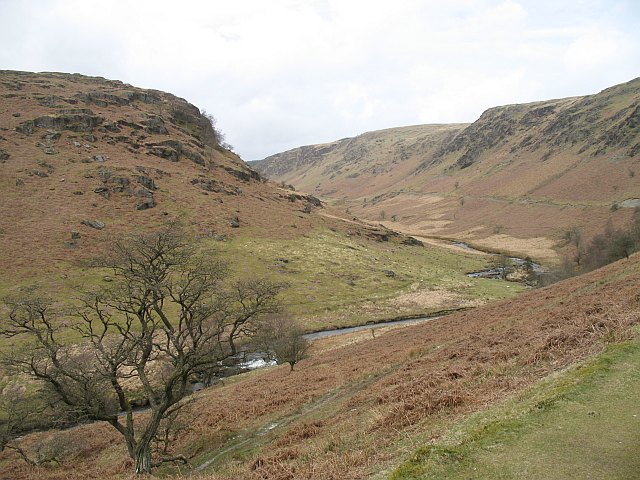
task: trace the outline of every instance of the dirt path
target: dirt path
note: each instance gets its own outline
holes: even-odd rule
[[[328,407],[332,410],[336,410],[342,404],[353,396],[377,381],[381,378],[398,369],[402,364],[389,366],[384,369],[329,392],[303,406],[299,412],[284,416],[277,420],[268,423],[256,429],[247,430],[240,432],[231,439],[225,447],[217,451],[208,459],[204,461],[192,470],[192,475],[205,472],[211,467],[215,466],[217,462],[234,453],[243,449],[253,449],[269,443],[276,436],[295,422],[315,414],[324,407]]]

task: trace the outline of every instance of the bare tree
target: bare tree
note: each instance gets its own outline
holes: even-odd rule
[[[581,263],[586,253],[585,248],[582,230],[577,227],[573,227],[565,233],[565,239],[570,246],[571,244],[574,248],[574,254],[573,258],[575,263],[579,266]]]
[[[292,372],[295,364],[304,359],[307,355],[310,346],[310,342],[304,337],[304,332],[300,326],[288,316],[284,315],[271,315],[261,322],[260,326],[254,339],[256,347],[269,355],[279,364],[288,363]]]
[[[193,243],[173,226],[156,233],[140,235],[116,242],[111,253],[99,265],[112,269],[114,281],[107,288],[83,295],[80,309],[68,312],[55,306],[51,300],[33,294],[7,300],[8,318],[0,332],[7,337],[24,337],[30,341],[28,350],[8,356],[5,361],[13,371],[27,373],[48,387],[54,400],[60,401],[82,418],[108,422],[123,436],[137,473],[149,472],[156,465],[176,458],[160,458],[152,462],[151,447],[164,419],[170,418],[180,406],[181,400],[190,393],[190,383],[193,378],[217,367],[221,361],[236,354],[242,339],[255,333],[255,324],[262,316],[279,311],[277,296],[282,286],[265,280],[254,280],[226,285],[227,271],[225,264],[209,253],[198,252]],[[134,394],[145,398],[149,406],[148,414],[134,417],[132,401]],[[67,342],[71,330],[80,341],[74,344]],[[135,393],[129,386],[132,382],[137,385]]]
[[[509,274],[513,273],[513,262],[509,256],[502,254],[497,257],[496,262],[496,267],[499,269],[501,278],[504,280],[506,280]]]

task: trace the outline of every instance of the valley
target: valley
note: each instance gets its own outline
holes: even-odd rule
[[[617,227],[627,224],[633,212],[634,199],[640,198],[636,173],[639,167],[638,120],[640,80],[636,79],[593,95],[490,108],[473,124],[412,126],[372,132],[331,143],[301,147],[251,163],[256,169],[274,180],[286,183],[325,199],[344,212],[414,236],[449,238],[467,241],[484,249],[499,250],[557,263],[564,233],[572,227],[580,228],[588,237],[603,230],[608,221]]]
[[[638,467],[632,452],[635,407],[628,400],[638,389],[632,368],[637,362],[640,315],[637,201],[640,189],[635,173],[640,167],[640,79],[592,95],[491,108],[472,124],[402,126],[292,150],[247,164],[227,145],[212,116],[172,94],[79,74],[0,71],[0,332],[0,479],[123,479],[152,470],[154,478],[237,479],[395,479],[492,477],[504,470],[506,478],[546,478],[563,461],[543,447],[541,438],[552,436],[567,456],[576,438],[609,428],[614,432],[582,446],[562,475],[617,471],[621,479]],[[265,324],[280,317],[293,321],[304,351],[294,360],[211,381],[211,386],[186,395],[183,389],[224,367],[238,348],[266,352],[254,344]],[[580,255],[602,233],[602,256],[624,238],[623,252],[588,271]],[[569,260],[576,269],[546,288],[537,281]],[[146,427],[159,421],[145,458],[137,449]],[[589,456],[600,446],[609,458],[600,471]],[[125,443],[122,436],[135,425],[141,429]],[[55,400],[75,407],[60,415]]]

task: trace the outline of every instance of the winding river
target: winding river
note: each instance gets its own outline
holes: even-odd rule
[[[438,318],[441,316],[428,316],[426,317],[422,317],[390,321],[383,321],[352,327],[347,327],[320,331],[311,333],[304,335],[304,338],[311,341],[323,338],[344,334],[365,330],[370,330],[384,327],[414,324]]]

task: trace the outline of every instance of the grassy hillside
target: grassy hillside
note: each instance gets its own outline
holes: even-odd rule
[[[453,138],[468,125],[462,124],[451,125],[421,125],[395,128],[365,133],[353,138],[348,138],[325,144],[305,146],[274,155],[259,161],[251,162],[253,166],[269,178],[293,184],[302,191],[314,192],[330,198],[356,198],[365,197],[373,192],[381,191],[397,183],[415,170],[425,156],[433,155],[441,144]]]
[[[371,133],[326,145],[305,147],[273,156],[255,164],[256,168],[274,180],[286,182],[331,201],[351,214],[390,225],[396,229],[418,235],[465,239],[481,247],[525,253],[549,261],[555,258],[554,249],[569,227],[581,227],[588,236],[603,229],[610,219],[616,226],[627,222],[640,194],[636,173],[640,173],[640,78],[593,95],[491,108],[471,125],[409,127]]]
[[[221,143],[221,136],[205,114],[185,100],[161,91],[141,89],[116,81],[70,74],[0,71],[0,297],[33,283],[62,298],[75,296],[77,288],[103,282],[104,272],[88,267],[87,262],[102,253],[114,238],[155,227],[169,221],[179,221],[187,230],[228,257],[240,277],[261,273],[292,283],[287,302],[295,313],[305,316],[311,328],[459,307],[509,295],[511,291],[504,284],[475,288],[483,282],[469,284],[463,273],[481,268],[486,261],[475,257],[457,257],[450,252],[403,245],[405,238],[380,227],[340,218],[317,200],[266,181]],[[444,283],[434,295],[429,293],[440,275]],[[351,308],[353,315],[338,317],[337,309]],[[417,293],[426,299],[416,302],[405,299]],[[386,277],[383,270],[398,272],[395,278]]]
[[[195,470],[196,478],[211,479],[244,478],[388,478],[419,478],[431,467],[421,462],[436,458],[439,470],[468,465],[469,455],[485,456],[482,465],[490,466],[490,455],[501,455],[508,460],[510,444],[521,451],[537,449],[535,441],[553,424],[554,409],[570,405],[583,393],[595,395],[593,407],[572,406],[574,412],[631,412],[626,398],[599,393],[598,385],[613,385],[621,379],[637,351],[634,329],[640,319],[640,302],[636,291],[640,280],[640,257],[636,256],[591,273],[502,302],[410,327],[391,329],[372,338],[369,331],[315,343],[313,355],[290,373],[287,366],[270,368],[239,377],[193,395],[194,402],[185,408],[184,429],[175,448],[188,456],[194,470],[180,470],[186,475]],[[27,467],[8,451],[0,459],[1,470],[11,478],[124,478],[130,466],[124,448],[106,425],[92,424],[66,431],[31,435],[22,440],[24,448],[43,449],[54,443],[69,446],[55,467],[41,468]],[[602,456],[615,455],[631,465],[628,448],[615,443],[628,437],[600,435]],[[510,409],[511,400],[522,413],[495,423],[496,413],[473,416],[492,404]],[[558,461],[566,473],[573,471],[567,465],[578,458],[547,456],[549,472]],[[614,347],[607,356],[590,364],[588,360],[608,345],[631,341],[627,347]],[[559,451],[570,451],[573,436],[554,435]],[[606,429],[624,423],[596,415],[593,419]],[[516,435],[530,435],[526,444],[515,443]],[[584,367],[564,372],[568,367],[587,360]],[[581,427],[578,421],[566,423],[577,432]],[[544,415],[552,417],[528,419],[527,415]],[[483,450],[482,445],[497,445],[496,449]],[[179,473],[169,468],[159,474]],[[455,465],[446,461],[463,459]],[[517,407],[520,400],[529,407]]]
[[[637,162],[637,81],[610,89],[598,96],[492,109],[473,125],[410,127],[369,134],[320,148],[343,149],[325,166],[325,153],[299,158],[308,178],[322,180],[317,192],[333,195],[339,210],[318,202],[316,198],[264,180],[221,144],[221,136],[198,108],[167,93],[138,89],[119,82],[76,75],[0,72],[0,294],[14,293],[34,282],[64,302],[79,288],[110,281],[88,262],[119,236],[176,221],[232,262],[232,276],[264,276],[290,284],[282,301],[311,330],[392,317],[478,306],[411,326],[366,330],[314,342],[310,357],[290,371],[286,364],[232,377],[190,396],[175,424],[179,433],[167,453],[185,454],[190,466],[161,466],[156,475],[210,479],[437,478],[444,473],[468,478],[475,467],[491,478],[502,461],[507,479],[558,471],[579,475],[592,447],[600,447],[605,472],[614,465],[621,477],[638,466],[628,444],[637,427],[628,417],[635,409],[628,399],[638,391],[633,372],[638,353],[640,258],[638,254],[587,274],[533,291],[509,282],[468,278],[463,274],[484,267],[488,257],[440,242],[422,244],[385,228],[380,222],[423,235],[464,238],[475,244],[551,259],[561,230],[585,218],[593,230],[608,220],[626,222],[630,208],[611,209],[610,202],[638,196],[634,170]],[[0,479],[119,479],[131,477],[132,464],[119,433],[100,422],[27,434],[15,441],[33,457],[54,459],[41,467],[27,465],[13,449],[0,452]],[[0,378],[1,401],[33,387],[22,379],[6,375]],[[558,424],[574,435],[590,436],[596,429],[609,429],[594,442],[573,446],[574,436],[557,431]],[[510,461],[512,451],[532,459],[526,470]],[[559,446],[551,453],[539,439],[551,437]],[[370,225],[352,217],[354,213],[369,215]],[[609,163],[625,170],[603,171]],[[573,452],[573,457],[555,456],[555,452]],[[346,193],[330,193],[338,184]],[[385,151],[398,161],[389,165]]]
[[[472,478],[537,479],[560,478],[624,479],[637,477],[640,461],[636,454],[638,414],[637,398],[640,391],[640,378],[636,368],[640,360],[640,341],[634,340],[610,346],[597,357],[559,374],[494,407],[470,416],[454,428],[447,436],[417,450],[409,460],[395,470],[391,477],[395,480],[404,479],[463,479]]]

